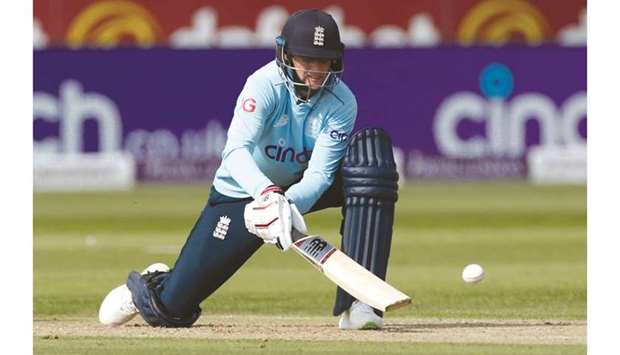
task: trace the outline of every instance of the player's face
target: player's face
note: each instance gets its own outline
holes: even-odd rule
[[[318,90],[323,83],[327,75],[331,65],[331,59],[323,59],[298,56],[293,56],[292,59],[293,65],[298,76],[301,81],[310,86],[311,90]]]

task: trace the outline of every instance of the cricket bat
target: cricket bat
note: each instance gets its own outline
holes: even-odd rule
[[[387,283],[353,260],[344,253],[319,236],[309,236],[293,229],[292,239],[293,243],[291,247],[318,269],[328,278],[358,300],[384,312],[406,306],[411,303],[411,298]]]

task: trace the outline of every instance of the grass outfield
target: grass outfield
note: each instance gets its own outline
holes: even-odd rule
[[[394,312],[392,317],[411,319],[580,320],[586,319],[586,187],[535,187],[520,183],[463,183],[459,184],[411,184],[401,189],[387,281],[414,297],[414,306]],[[40,193],[34,194],[34,322],[55,319],[78,319],[95,320],[100,300],[112,288],[123,282],[129,270],[141,270],[150,263],[160,261],[173,265],[187,235],[207,198],[208,185],[173,186],[143,185],[131,192],[58,194]],[[204,320],[210,315],[329,316],[336,287],[295,254],[281,252],[268,246],[262,248],[233,278],[202,304]],[[77,338],[43,339],[35,334],[35,350],[47,353],[60,349],[66,353],[82,353],[87,347],[97,353],[98,344],[120,344],[106,338]],[[458,353],[483,353],[484,347],[489,345],[489,353],[521,353],[520,346],[529,353],[570,353],[558,345],[516,345],[470,344],[460,349]],[[338,245],[339,210],[333,209],[307,216],[310,233],[321,235]],[[477,286],[465,285],[460,278],[462,266],[474,262],[485,266],[487,278]],[[237,339],[229,341],[213,341],[213,352],[256,348],[255,342]],[[451,344],[416,344],[425,350],[420,353],[450,353]],[[150,352],[148,341],[130,338],[122,341],[137,344],[135,353]],[[204,349],[188,340],[176,340],[176,344],[189,352]],[[348,349],[358,353],[359,345],[350,341],[334,345],[344,353]],[[297,352],[294,342],[280,341],[268,345]],[[382,349],[399,353],[397,343],[379,344]],[[317,349],[329,349],[328,342],[318,342]],[[575,353],[585,353],[585,347],[577,345]]]

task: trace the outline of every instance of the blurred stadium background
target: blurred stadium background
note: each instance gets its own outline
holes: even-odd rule
[[[172,264],[205,199],[224,144],[234,104],[247,76],[274,57],[274,40],[289,14],[300,8],[318,7],[334,15],[346,44],[344,80],[358,97],[357,127],[382,126],[393,136],[402,184],[388,279],[419,302],[395,317],[582,320],[586,318],[586,145],[587,138],[586,69],[586,0],[356,0],[255,0],[251,1],[211,0],[160,1],[156,0],[34,0],[34,217],[34,302],[35,336],[42,320],[85,319],[93,323],[101,297],[121,281],[128,271],[158,260]],[[289,255],[275,263],[277,251],[264,249],[204,306],[205,314],[262,314],[328,316],[335,288],[301,261]],[[337,242],[338,210],[308,216],[312,231]],[[488,278],[479,288],[466,288],[459,279],[461,267],[475,261],[487,268]],[[467,348],[474,353],[584,353],[583,345],[572,348]],[[97,338],[81,345],[83,353],[101,344],[127,348],[127,343]],[[35,339],[35,350],[65,353],[41,337]],[[289,290],[293,296],[282,301],[280,289]],[[468,353],[464,347],[451,353]],[[560,334],[553,342],[565,342]]]
[[[402,176],[409,181],[435,179],[530,179],[536,182],[585,183],[586,101],[586,0],[525,0],[355,1],[221,1],[189,0],[180,2],[140,1],[35,0],[34,5],[34,123],[35,189],[44,190],[126,188],[137,182],[185,182],[209,180],[217,166],[234,103],[247,75],[273,58],[274,39],[289,14],[302,7],[319,7],[331,13],[339,23],[347,50],[344,79],[357,95],[359,107],[358,127],[379,125],[391,132],[397,147]]]

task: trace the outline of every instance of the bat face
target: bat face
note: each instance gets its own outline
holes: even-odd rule
[[[306,236],[296,232],[294,236],[295,241],[292,246],[293,249],[326,275],[331,280],[354,297],[372,307],[385,312],[410,304],[411,300],[408,296],[391,286],[363,267],[319,236]]]

